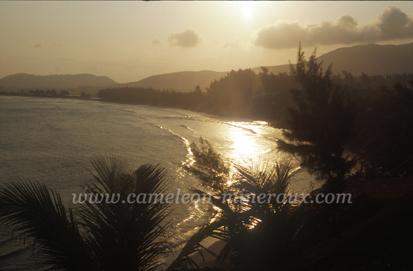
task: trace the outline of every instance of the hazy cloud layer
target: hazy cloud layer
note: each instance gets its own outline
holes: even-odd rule
[[[199,44],[200,40],[199,36],[193,31],[191,30],[186,30],[186,31],[179,33],[172,34],[169,38],[169,43],[171,46],[186,47],[186,48],[193,47],[197,46]]]
[[[239,48],[241,46],[236,42],[228,42],[224,44],[224,48],[228,48],[233,49]]]
[[[297,23],[283,23],[265,28],[259,31],[254,45],[270,49],[275,49],[296,47],[300,40],[303,46],[320,45],[345,44],[350,44],[364,42],[375,42],[389,40],[413,38],[413,19],[397,8],[392,7],[385,10],[379,17],[377,23],[360,27],[355,19],[350,16],[344,16],[335,22],[325,22],[319,25],[313,25],[303,26]]]

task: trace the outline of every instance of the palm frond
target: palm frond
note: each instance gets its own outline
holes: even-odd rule
[[[285,203],[277,201],[277,195],[286,195],[288,192],[288,188],[292,177],[296,174],[297,170],[291,161],[281,161],[269,166],[265,165],[259,169],[252,168],[236,165],[237,170],[240,176],[240,180],[238,184],[239,189],[253,196],[261,195],[272,195],[269,199],[269,206],[261,204],[257,204],[252,201],[248,202],[251,208],[256,208],[258,214],[261,212],[266,211],[274,213]]]
[[[114,203],[103,202],[99,204],[86,203],[81,212],[81,216],[91,236],[89,241],[95,249],[97,258],[104,270],[155,270],[161,265],[160,258],[167,250],[168,246],[160,239],[164,233],[164,221],[168,213],[168,206],[154,201],[130,204],[126,202],[129,194],[159,195],[165,192],[166,184],[165,171],[157,166],[147,165],[142,165],[133,173],[125,173],[124,168],[118,161],[108,159],[94,162],[98,184],[89,187],[89,192],[104,193],[111,195],[116,194],[120,196],[118,202]]]
[[[217,263],[225,261],[230,255],[243,252],[242,246],[238,239],[248,236],[248,232],[252,229],[256,232],[255,226],[265,220],[273,222],[278,221],[282,222],[288,211],[288,206],[273,201],[268,204],[258,204],[252,201],[250,195],[286,193],[291,179],[295,172],[292,162],[282,162],[259,169],[235,165],[238,175],[234,175],[237,180],[230,190],[222,185],[229,178],[229,174],[217,174],[220,170],[225,169],[222,157],[218,154],[206,140],[200,140],[200,145],[192,144],[191,147],[195,157],[195,162],[188,170],[203,181],[207,188],[212,188],[212,194],[198,189],[192,191],[209,198],[212,205],[220,209],[218,219],[203,227],[194,235],[188,241],[168,270],[180,270],[199,269],[205,252],[210,253],[201,243],[208,238],[215,238],[225,242],[224,248],[215,257]],[[193,260],[195,255],[202,256],[200,261]],[[228,192],[235,197],[227,198]]]
[[[195,262],[191,257],[196,254],[200,255],[203,260],[204,257],[203,252],[212,253],[205,249],[205,247],[200,243],[207,238],[211,237],[222,240],[228,240],[225,231],[220,230],[226,225],[228,225],[228,218],[222,217],[216,221],[204,226],[188,240],[183,248],[180,253],[170,265],[167,270],[170,271],[177,270],[196,269],[200,268],[202,262]]]
[[[28,181],[22,181],[3,185],[0,189],[0,222],[10,227],[21,236],[34,239],[39,250],[38,257],[39,261],[56,269],[73,270],[79,270],[84,269],[91,270],[95,270],[92,264],[92,260],[85,242],[80,233],[75,220],[71,211],[66,209],[62,202],[60,195],[52,190],[48,189],[44,184]]]

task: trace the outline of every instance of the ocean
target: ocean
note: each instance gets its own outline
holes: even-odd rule
[[[91,160],[100,156],[116,157],[126,162],[129,168],[133,169],[144,163],[158,164],[167,170],[168,186],[172,192],[178,189],[185,191],[199,185],[199,181],[183,169],[183,165],[191,158],[189,143],[198,141],[200,137],[205,138],[229,161],[249,166],[257,166],[263,163],[272,163],[288,156],[277,150],[276,140],[282,137],[282,130],[273,128],[263,121],[236,121],[184,110],[136,105],[128,105],[71,99],[0,96],[0,184],[25,179],[37,180],[60,192],[66,204],[70,205],[72,193],[81,192],[84,186],[93,181],[92,176]],[[167,230],[171,241],[178,244],[184,242],[198,227],[210,219],[208,208],[194,204],[175,206],[169,220],[171,226]],[[302,171],[295,177],[294,185],[302,190],[311,189],[312,185],[306,172]]]

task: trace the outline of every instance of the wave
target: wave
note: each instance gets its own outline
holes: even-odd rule
[[[180,127],[182,127],[194,133],[196,133],[196,131],[188,126],[183,124],[181,124]]]
[[[234,127],[238,128],[251,133],[255,135],[260,133],[251,128],[246,127],[241,124],[235,124],[232,122],[223,122],[224,124]]]
[[[181,140],[181,141],[184,145],[186,149],[187,154],[184,160],[181,164],[181,168],[178,168],[177,172],[181,177],[185,176],[185,172],[184,171],[185,167],[192,165],[195,161],[195,159],[191,149],[191,144],[189,140],[175,132],[171,129],[161,125],[153,124],[154,126],[158,128],[166,131],[172,135],[173,136]]]

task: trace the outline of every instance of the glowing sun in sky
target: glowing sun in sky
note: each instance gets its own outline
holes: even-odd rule
[[[244,20],[249,21],[250,21],[253,19],[254,7],[254,2],[252,1],[242,1],[241,3],[240,1],[240,6],[241,14]]]

